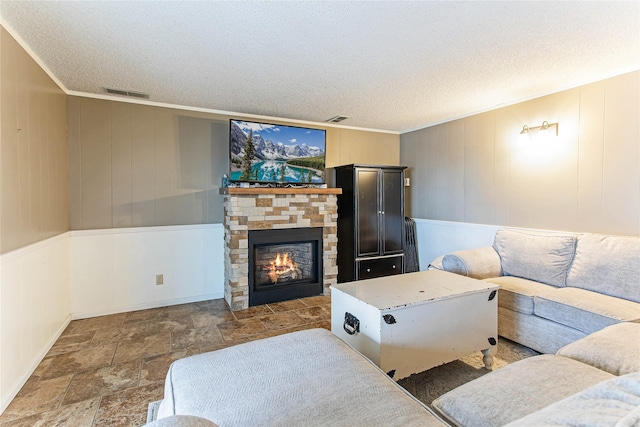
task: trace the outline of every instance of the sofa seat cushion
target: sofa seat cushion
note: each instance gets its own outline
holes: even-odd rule
[[[584,234],[579,237],[577,244],[575,258],[567,276],[567,286],[577,287],[633,301],[640,303],[640,240],[636,237],[610,236],[593,234]]]
[[[640,372],[636,372],[602,382],[576,394],[559,401],[539,411],[508,424],[509,427],[524,426],[576,426],[607,427],[611,426],[628,427],[640,425]]]
[[[601,294],[578,288],[566,287],[551,290],[534,297],[534,313],[538,316],[548,319],[589,334],[616,323],[627,321],[628,322],[640,321],[640,304],[630,301]]]
[[[608,373],[574,360],[556,355],[540,355],[521,360],[501,368],[456,388],[433,401],[432,406],[454,425],[472,427],[501,426],[516,420],[598,383],[616,377]]]
[[[533,297],[552,289],[556,289],[555,287],[538,282],[526,279],[511,276],[493,277],[484,280],[502,286],[498,292],[498,305],[502,307],[525,314],[534,314],[534,302]]]
[[[221,426],[286,426],[377,425],[444,426],[443,422],[423,404],[408,393],[371,362],[325,329],[311,329],[250,342],[178,360],[172,364],[166,377],[164,398],[159,408],[159,417],[183,414],[203,417]]]
[[[575,255],[576,235],[570,234],[549,233],[524,230],[502,229],[496,232],[493,246],[500,257],[503,275],[520,277],[559,287],[565,286],[567,273]]]
[[[557,354],[574,359],[606,371],[615,375],[622,375],[634,372],[640,371],[640,323],[622,322],[605,328],[589,335],[560,349]]]

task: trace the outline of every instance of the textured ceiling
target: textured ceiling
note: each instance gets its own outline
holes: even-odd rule
[[[1,1],[0,8],[1,23],[28,48],[69,93],[104,94],[104,86],[148,93],[151,101],[247,114],[320,122],[337,115],[348,116],[342,125],[402,132],[640,69],[640,2],[337,2],[191,2]]]

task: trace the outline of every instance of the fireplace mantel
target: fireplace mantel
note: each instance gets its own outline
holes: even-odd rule
[[[225,188],[220,188],[219,193],[223,195],[250,195],[273,194],[314,194],[335,195],[342,194],[342,188],[318,188],[304,187],[300,188],[296,187],[287,188],[267,187],[251,187],[247,188],[235,187],[223,187]]]

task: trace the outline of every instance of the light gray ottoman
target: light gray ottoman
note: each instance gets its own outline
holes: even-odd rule
[[[216,424],[208,420],[199,417],[183,415],[173,415],[175,416],[166,417],[147,424],[143,427],[218,427]]]
[[[165,395],[158,412],[158,418],[180,414],[197,416],[213,421],[221,427],[234,426],[394,426],[441,426],[445,425],[431,410],[404,390],[372,363],[325,329],[312,329],[247,343],[175,361],[170,367],[165,384]]]
[[[502,426],[525,416],[601,382],[616,376],[575,360],[555,355],[539,355],[513,363],[463,385],[441,396],[432,402],[433,407],[455,426],[476,427]]]

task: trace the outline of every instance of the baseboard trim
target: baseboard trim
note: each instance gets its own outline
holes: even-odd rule
[[[68,315],[62,325],[58,328],[56,332],[49,340],[45,346],[33,359],[29,365],[29,367],[10,389],[8,393],[4,396],[0,402],[0,415],[4,412],[15,397],[25,384],[42,361],[69,324],[72,319],[71,315]]]
[[[124,306],[107,308],[93,311],[72,313],[71,316],[71,320],[75,320],[122,313],[140,310],[150,309],[182,304],[204,301],[214,299],[220,299],[224,297],[224,293],[214,293],[188,297],[164,300]]]

